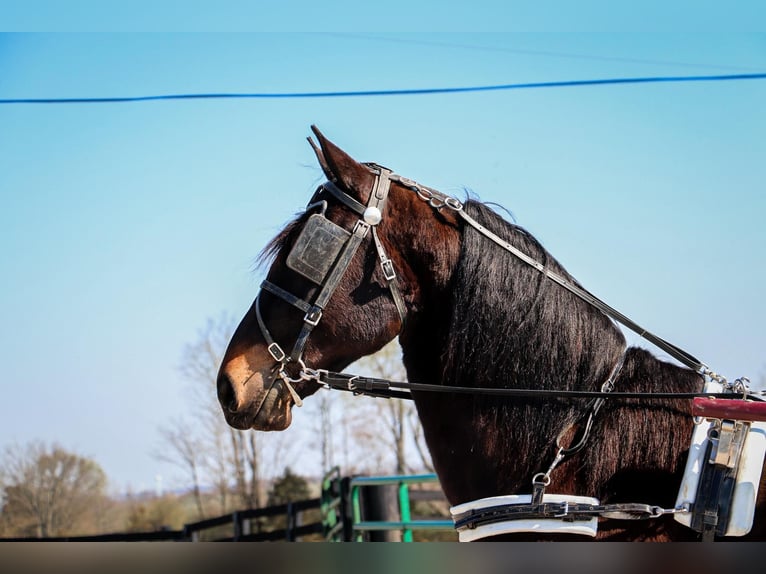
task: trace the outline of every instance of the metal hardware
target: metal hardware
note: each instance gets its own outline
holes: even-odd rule
[[[287,357],[286,353],[282,349],[276,342],[272,342],[267,348],[270,355],[279,363],[283,363]]]
[[[325,216],[328,205],[327,200],[320,200],[309,204],[304,211],[309,212],[319,207],[320,209],[319,215]]]
[[[382,218],[382,214],[379,208],[374,206],[369,206],[371,207],[367,207],[363,213],[364,222],[371,226],[376,226],[381,222]]]
[[[719,465],[726,468],[733,469],[737,467],[739,459],[750,424],[742,421],[724,420],[715,422],[709,435],[713,446],[709,460],[710,464]]]
[[[388,259],[381,261],[381,267],[384,274],[385,279],[390,282],[396,278],[396,273],[393,264],[392,260]]]
[[[356,392],[357,391],[357,387],[355,381],[360,378],[357,376],[355,376],[350,378],[347,382],[347,389],[352,392]]]
[[[304,322],[312,326],[313,327],[317,326],[321,319],[323,312],[321,308],[314,306],[308,311],[304,317]]]

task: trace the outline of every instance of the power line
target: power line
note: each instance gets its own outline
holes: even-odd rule
[[[490,52],[507,53],[526,56],[589,60],[632,64],[669,66],[715,70],[724,70],[746,72],[752,72],[761,68],[739,66],[695,63],[675,61],[600,55],[509,47],[493,46],[459,43],[434,41],[421,39],[391,37],[371,34],[322,32],[316,34],[347,39],[367,40],[399,44],[415,45],[468,50]]]
[[[0,99],[0,104],[72,104],[117,103],[168,100],[237,99],[302,99],[325,98],[396,96],[479,92],[532,89],[637,84],[730,81],[753,80],[766,79],[766,73],[744,74],[687,76],[663,76],[539,82],[460,87],[349,91],[248,93],[213,93],[179,94],[121,97],[46,98],[30,98]]]

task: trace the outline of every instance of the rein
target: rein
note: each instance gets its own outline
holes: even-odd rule
[[[305,369],[300,380],[317,382],[328,389],[345,391],[367,396],[412,400],[411,391],[527,398],[546,398],[604,399],[627,400],[639,399],[652,400],[664,400],[705,398],[748,399],[763,400],[764,391],[754,392],[747,389],[747,379],[737,379],[732,391],[718,393],[710,392],[639,392],[556,390],[546,389],[445,386],[433,384],[396,381],[380,378],[355,375],[324,370]]]

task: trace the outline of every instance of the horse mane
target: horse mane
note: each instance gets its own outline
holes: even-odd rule
[[[598,391],[625,351],[625,337],[609,318],[467,226],[464,232],[459,262],[453,279],[452,314],[448,336],[444,343],[442,380],[444,385]],[[495,454],[497,468],[519,468],[522,478],[497,487],[509,492],[529,492],[532,474],[544,471],[553,459],[557,435],[568,425],[577,422],[586,411],[588,400],[551,398],[513,399],[483,396],[473,399],[473,431],[482,437],[475,443]],[[600,414],[589,445],[603,440],[612,453],[581,456],[575,464],[591,466],[586,473],[593,485],[613,475],[617,468],[608,460],[627,452],[639,453],[641,467],[647,467],[647,447],[659,452],[656,466],[661,467],[688,445],[688,435],[682,431],[677,441],[669,440],[662,427],[646,432],[646,415],[619,418],[619,409],[632,408],[638,413],[647,403],[629,406],[607,403]],[[701,380],[694,372],[660,361],[642,349],[632,348],[627,352],[616,390],[670,391],[695,390]],[[577,283],[534,237],[517,225],[509,223],[484,204],[471,200],[465,203],[464,210],[483,225],[557,273]],[[649,405],[647,412],[653,413],[652,424],[671,425],[686,407],[680,403],[659,405]],[[659,436],[659,445],[647,444]],[[529,475],[520,468],[527,462]]]
[[[618,360],[625,345],[624,336],[605,315],[548,279],[538,271],[490,242],[473,228],[466,226],[454,282],[453,315],[446,363],[445,376],[456,379],[473,379],[477,386],[498,386],[498,381],[510,388],[531,387],[546,389],[568,389],[597,390]],[[533,236],[517,225],[508,223],[486,205],[469,200],[463,207],[473,218],[553,271],[577,283]]]

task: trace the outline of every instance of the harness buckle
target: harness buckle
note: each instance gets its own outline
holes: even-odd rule
[[[282,349],[276,342],[272,342],[267,348],[268,352],[276,361],[280,363],[284,363],[284,361],[287,357],[286,353]]]
[[[396,277],[396,273],[393,264],[392,260],[386,259],[381,261],[381,268],[384,274],[384,278],[388,281],[393,281]]]
[[[322,316],[322,308],[315,306],[308,311],[304,317],[304,322],[313,327],[316,327],[320,321]]]

